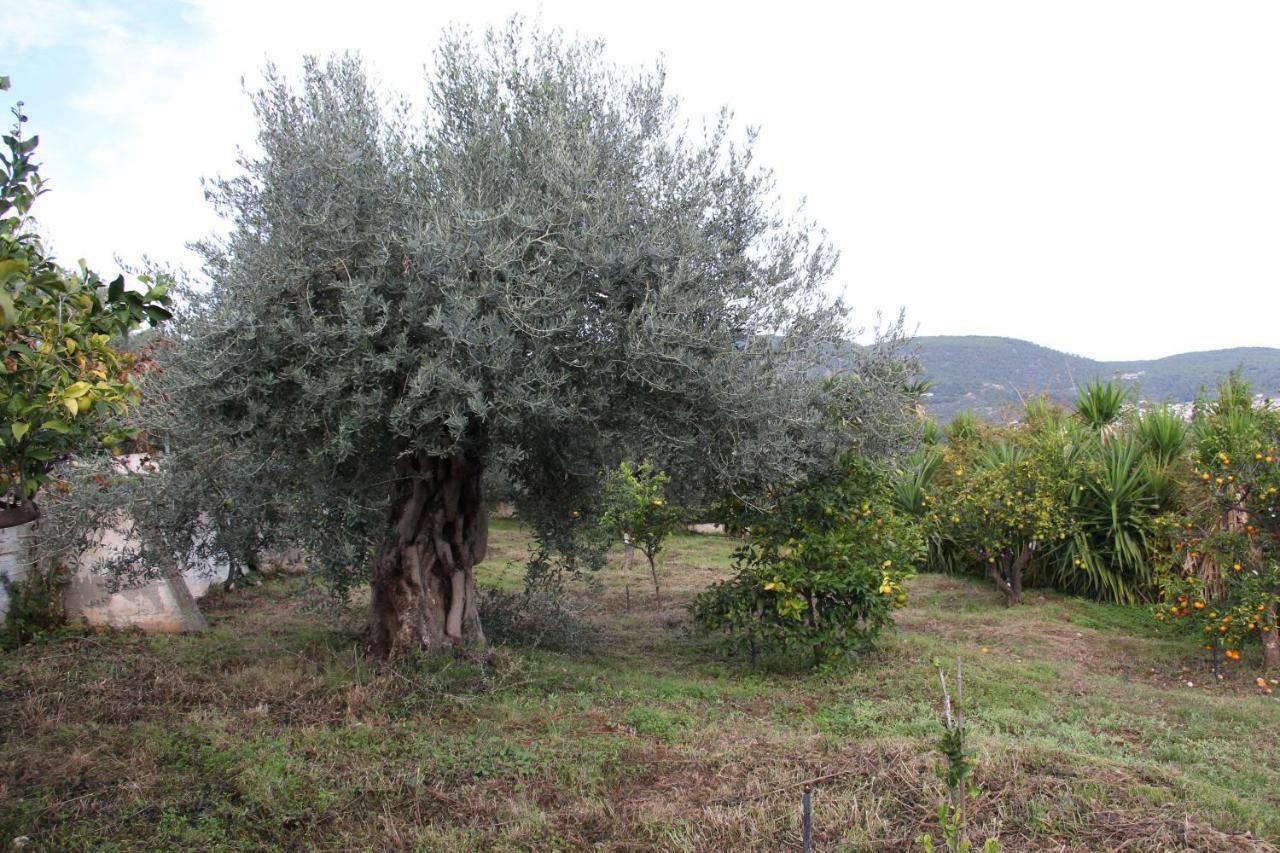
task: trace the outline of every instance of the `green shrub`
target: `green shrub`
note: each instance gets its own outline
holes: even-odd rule
[[[987,573],[1012,603],[1020,599],[1023,583],[1120,603],[1151,601],[1158,593],[1157,571],[1166,560],[1162,524],[1169,513],[1178,511],[1184,500],[1186,427],[1170,409],[1156,409],[1140,417],[1123,417],[1125,394],[1113,385],[1096,383],[1084,389],[1072,415],[1041,398],[1029,401],[1022,423],[977,428],[961,419],[941,457],[927,465],[909,465],[895,486],[900,506],[924,519],[931,570]]]
[[[480,596],[479,607],[488,640],[501,644],[559,651],[579,651],[590,648],[598,642],[598,635],[578,610],[572,607],[561,589],[556,586],[529,586],[522,592],[492,589],[484,591]]]
[[[0,574],[0,583],[8,595],[8,610],[0,630],[0,648],[11,649],[26,644],[61,627],[64,620],[61,591],[65,580],[63,572],[56,569],[47,571],[34,567],[19,581],[11,581],[5,574]]]
[[[65,459],[117,448],[132,434],[118,420],[138,395],[130,372],[136,365],[135,357],[114,347],[110,341],[148,322],[153,325],[168,319],[168,282],[139,278],[149,288],[144,292],[128,290],[122,275],[108,283],[82,265],[77,272],[59,267],[37,234],[31,209],[47,189],[34,159],[39,137],[22,135],[26,117],[15,107],[15,127],[2,137],[6,152],[0,156],[0,350],[0,400],[4,403],[0,419],[0,526],[11,527],[40,517],[35,496],[53,483],[56,464]],[[0,91],[9,89],[8,77],[0,77]]]

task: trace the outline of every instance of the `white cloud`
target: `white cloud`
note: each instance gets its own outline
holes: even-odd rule
[[[122,36],[126,34],[121,10],[110,2],[75,2],[71,0],[42,0],[41,4],[29,3],[18,3],[5,10],[6,29],[0,31],[0,47],[7,50],[48,49],[75,42],[93,34],[111,34]]]
[[[1102,358],[1154,356],[1185,349],[1280,344],[1273,327],[1280,304],[1280,255],[1273,249],[1280,226],[1280,115],[1272,108],[1280,75],[1280,8],[1264,2],[1207,5],[1172,2],[1034,4],[1012,1],[825,5],[791,3],[754,11],[740,4],[617,4],[548,2],[539,8],[543,22],[607,40],[613,57],[635,65],[666,53],[672,86],[699,115],[728,102],[742,121],[762,125],[761,159],[777,170],[782,190],[793,200],[807,194],[809,207],[843,250],[840,278],[862,316],[904,305],[923,333],[1003,333]],[[112,252],[180,259],[182,245],[216,225],[200,194],[199,177],[230,169],[236,145],[251,144],[253,129],[240,77],[253,81],[267,56],[289,68],[302,53],[358,48],[388,86],[415,91],[441,26],[457,17],[477,28],[506,18],[512,4],[258,3],[207,1],[188,8],[196,38],[168,42],[131,27],[122,8],[59,2],[57,13],[32,22],[27,44],[54,45],[78,38],[95,68],[95,82],[72,101],[83,126],[73,138],[45,139],[46,171],[58,188],[43,201],[43,220],[58,246],[108,268]]]

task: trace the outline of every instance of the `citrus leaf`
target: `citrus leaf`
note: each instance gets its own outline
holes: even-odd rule
[[[25,259],[19,258],[8,258],[10,259],[0,260],[0,284],[5,284],[12,278],[24,275],[28,273],[30,268],[28,263]]]

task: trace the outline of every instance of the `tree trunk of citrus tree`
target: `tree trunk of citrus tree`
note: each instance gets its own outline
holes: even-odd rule
[[[478,455],[469,451],[447,458],[418,455],[406,457],[397,463],[387,538],[374,558],[371,611],[371,648],[378,657],[396,659],[415,650],[434,651],[467,642],[483,642],[473,570],[475,564],[483,560],[487,546],[488,514],[481,488],[482,467]]]
[[[662,602],[656,566],[655,555],[645,550],[645,555],[649,564],[655,589],[655,596],[658,608],[662,608]]]
[[[1262,633],[1262,639],[1264,663],[1264,668],[1268,670],[1280,670],[1280,625],[1276,625],[1279,608],[1273,601],[1268,607],[1268,613],[1273,630]]]
[[[988,564],[988,574],[1005,596],[1007,605],[1017,605],[1022,603],[1022,581],[1025,570],[1033,556],[1037,546],[1035,541],[1024,546],[1016,555],[1008,554],[1001,555],[996,563]]]

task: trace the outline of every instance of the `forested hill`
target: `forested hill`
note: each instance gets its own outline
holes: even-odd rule
[[[944,422],[958,411],[969,409],[992,419],[1020,405],[1020,399],[1044,393],[1063,403],[1075,398],[1075,388],[1096,378],[1117,379],[1137,388],[1138,398],[1149,401],[1189,402],[1202,387],[1211,388],[1232,369],[1239,368],[1257,392],[1280,398],[1280,349],[1257,347],[1239,348],[1179,354],[1155,360],[1114,362],[1097,361],[1011,338],[972,336],[934,336],[916,338],[927,378],[935,384],[925,402],[932,416]]]

